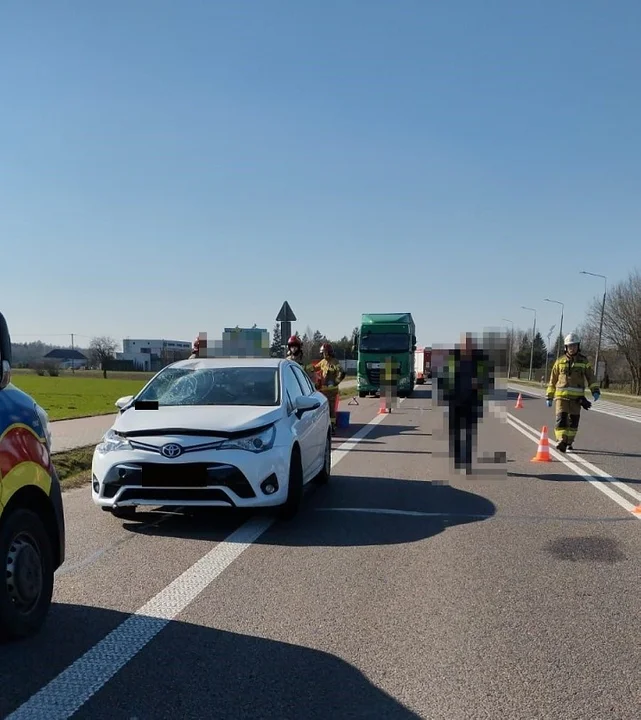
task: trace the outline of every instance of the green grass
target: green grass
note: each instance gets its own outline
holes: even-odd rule
[[[124,379],[115,377],[106,379],[99,377],[88,377],[78,374],[58,377],[40,376],[33,374],[16,374],[12,373],[12,381],[17,387],[31,395],[47,412],[51,420],[58,420],[113,413],[118,412],[113,403],[120,397],[137,393],[146,382],[145,378],[135,379]]]
[[[63,490],[67,490],[84,485],[90,481],[92,457],[96,446],[92,445],[84,447],[52,454],[52,458]]]
[[[641,405],[641,396],[636,396],[629,393],[621,392],[614,392],[602,391],[601,395],[603,399],[611,402],[639,408]],[[519,380],[512,378],[511,377],[510,382],[539,388],[545,390],[546,386],[537,381]]]

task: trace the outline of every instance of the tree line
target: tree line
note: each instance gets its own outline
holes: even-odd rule
[[[620,281],[607,291],[603,316],[602,338],[599,359],[601,384],[604,389],[617,388],[641,396],[641,271],[634,269],[625,279]],[[603,296],[593,298],[588,307],[582,324],[575,330],[581,339],[581,350],[594,364],[597,351]],[[537,379],[542,378],[545,372],[540,372],[545,366],[549,345],[548,368],[547,377],[553,361],[563,350],[563,342],[557,331],[554,341],[549,334],[547,346],[540,332],[536,333],[534,340],[534,358],[533,367],[537,372]],[[515,329],[508,336],[508,344],[512,351],[512,369],[519,373],[529,370],[532,332]],[[563,334],[567,334],[572,329],[564,329]]]
[[[294,334],[301,339],[304,356],[305,360],[309,362],[320,358],[320,347],[325,341],[332,344],[337,360],[357,360],[357,354],[353,348],[358,331],[356,326],[349,337],[345,335],[339,339],[330,339],[319,330],[313,331],[308,325],[302,336],[297,330]],[[289,338],[281,338],[280,324],[276,323],[273,329],[269,354],[273,357],[282,357],[284,352],[283,346]]]

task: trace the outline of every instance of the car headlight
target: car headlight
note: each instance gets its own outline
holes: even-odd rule
[[[114,451],[131,449],[131,446],[127,439],[118,434],[113,429],[109,429],[105,434],[101,443],[98,444],[96,449],[99,453],[103,454]]]
[[[39,419],[43,429],[46,439],[47,445],[47,449],[51,452],[52,444],[52,438],[50,425],[48,415],[44,409],[40,406],[36,404],[35,407],[36,413]]]
[[[243,450],[258,453],[264,452],[272,448],[274,444],[276,433],[276,427],[272,426],[267,429],[248,437],[230,440],[224,442],[217,448],[221,450]]]

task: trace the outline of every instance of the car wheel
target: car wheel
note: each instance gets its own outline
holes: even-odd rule
[[[0,528],[0,635],[9,639],[21,639],[31,635],[40,629],[47,615],[51,602],[54,581],[53,554],[52,542],[40,517],[31,510],[19,509],[12,512]]]
[[[127,520],[135,520],[136,516],[136,506],[124,506],[122,507],[115,507],[109,509],[112,515],[118,519]]]
[[[329,482],[331,475],[331,435],[328,435],[325,447],[323,467],[316,477],[315,480],[317,484],[321,485],[326,484]]]
[[[300,452],[297,447],[292,454],[290,462],[287,499],[280,507],[278,511],[278,517],[282,520],[290,520],[297,514],[302,500],[303,492],[303,472]]]

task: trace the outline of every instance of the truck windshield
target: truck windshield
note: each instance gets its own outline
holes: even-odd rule
[[[383,353],[408,352],[410,347],[410,337],[406,334],[399,334],[389,333],[375,334],[362,335],[360,342],[360,352]]]

